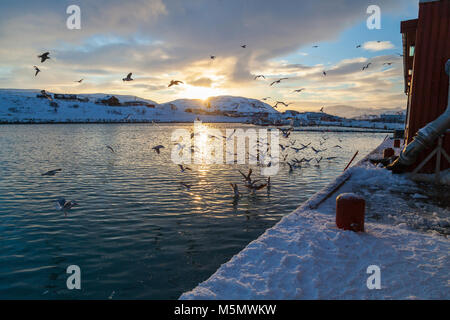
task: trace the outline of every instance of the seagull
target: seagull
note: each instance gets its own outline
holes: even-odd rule
[[[323,75],[326,76],[327,75],[326,71],[323,71]]]
[[[299,93],[305,90],[305,88],[301,88],[301,89],[294,90],[293,93]]]
[[[270,86],[274,86],[272,85],[277,84],[281,83],[281,81],[289,79],[287,78],[282,78],[280,79],[275,81],[270,84]]]
[[[182,81],[175,80],[171,80],[170,84],[167,86],[170,87],[174,85],[184,84]]]
[[[188,167],[183,167],[183,165],[179,164],[178,166],[180,167],[181,171],[181,172],[185,172],[187,170],[191,171],[193,170]]]
[[[107,145],[106,146],[107,150],[108,149],[113,153],[115,153],[115,151],[111,146]]]
[[[230,184],[233,189],[234,194],[234,198],[239,198],[240,196],[240,195],[237,184],[230,183]]]
[[[311,144],[311,143],[307,144],[308,145],[300,144],[303,146],[298,150],[301,151],[308,148]]]
[[[74,201],[68,201],[63,198],[60,199],[56,201],[56,205],[57,209],[62,210],[67,210],[72,208],[73,207],[78,205],[79,204]]]
[[[82,79],[78,80],[73,82],[83,83],[81,82],[85,79]]]
[[[266,79],[264,75],[258,75],[254,77],[254,80],[256,80],[260,78]]]
[[[251,175],[252,173],[252,169],[249,169],[249,171],[247,175],[246,175],[239,170],[239,173],[244,177],[246,185],[250,185],[254,183],[254,182],[252,183]]]
[[[57,169],[48,171],[47,172],[42,174],[42,176],[53,176],[58,172],[62,171],[62,169]]]
[[[310,148],[317,154],[321,152],[323,152],[327,150],[328,149],[318,150],[313,147]]]
[[[48,100],[53,101],[53,100],[50,94],[48,94],[45,90],[41,90],[41,94],[47,98]]]
[[[361,45],[360,44],[355,47],[357,48],[361,48]]]
[[[34,66],[35,72],[36,70],[35,76],[37,76],[40,71],[41,73],[41,70],[36,66]]]
[[[184,186],[186,189],[191,190],[189,189],[193,186],[192,185],[182,182],[179,183]]]
[[[213,60],[217,57],[213,55],[212,55],[209,57]]]
[[[368,69],[369,67],[372,63],[369,63],[363,67],[362,70]]]
[[[383,65],[387,65],[390,66],[394,63],[388,62],[383,64]]]
[[[266,97],[261,100],[263,101],[268,101],[266,100],[271,99],[271,97]]]
[[[335,145],[334,148],[341,148],[341,149],[343,148],[339,145]]]
[[[240,45],[242,46],[240,47],[245,49],[247,46],[248,45]]]
[[[318,165],[323,159],[323,157],[320,157],[318,160],[317,158],[315,159],[317,163]]]
[[[125,82],[126,81],[131,81],[135,80],[131,78],[132,74],[133,73],[129,73],[126,78],[121,79]]]
[[[293,103],[285,103],[281,101],[277,101],[275,105],[274,104],[273,108],[277,108],[279,104],[281,104],[285,106],[286,107],[287,107]]]
[[[318,45],[314,45],[313,48],[318,48],[319,46]]]
[[[159,153],[160,155],[160,149],[162,148],[166,148],[162,145],[159,145],[152,148],[152,149],[156,151],[158,155]]]
[[[49,55],[50,53],[48,52],[46,52],[42,54],[37,57],[41,59],[41,63],[45,62],[48,59],[50,59]]]
[[[293,128],[291,127],[287,129],[280,129],[280,132],[281,130],[283,135],[286,139],[289,138],[290,135],[293,130]]]
[[[323,114],[324,110],[324,108],[323,106],[320,110],[320,112],[322,112]]]

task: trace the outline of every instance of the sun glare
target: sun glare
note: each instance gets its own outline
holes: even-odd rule
[[[220,89],[216,88],[205,87],[201,87],[186,85],[185,89],[184,90],[180,95],[184,98],[191,99],[197,99],[206,100],[211,97],[216,96],[224,95],[224,91]]]

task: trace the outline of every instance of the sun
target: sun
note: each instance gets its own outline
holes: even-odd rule
[[[218,88],[204,87],[186,85],[183,90],[180,94],[183,98],[192,99],[200,99],[205,101],[206,100],[211,97],[216,96],[224,95],[224,91]]]

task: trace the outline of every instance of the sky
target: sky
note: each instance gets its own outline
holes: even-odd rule
[[[0,88],[43,89],[51,92],[72,93],[101,93],[134,95],[161,103],[184,98],[206,99],[211,96],[228,95],[259,99],[270,97],[267,102],[283,101],[292,104],[278,110],[316,111],[323,107],[325,112],[346,116],[406,109],[406,96],[404,92],[400,21],[418,18],[418,0],[148,0],[44,0],[38,1],[0,0]],[[81,11],[81,29],[68,29],[66,23],[70,15],[65,12],[70,5],[78,5]],[[377,5],[381,10],[381,29],[369,30],[366,22],[370,15],[366,9],[371,5]],[[42,64],[36,56],[47,51],[51,58]],[[167,87],[171,80],[184,81],[180,86]],[[135,80],[128,82],[121,81],[131,71]],[[278,78],[289,78],[273,86],[269,85]],[[35,77],[34,65],[42,71]],[[267,78],[253,79],[256,75],[263,75]],[[367,71],[361,68],[371,62]],[[303,88],[301,94],[293,91]],[[75,82],[84,78],[82,83]]]

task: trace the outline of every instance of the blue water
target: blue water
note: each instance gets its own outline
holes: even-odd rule
[[[191,128],[193,125],[97,124],[74,124],[70,125],[0,125],[0,298],[43,299],[175,299],[209,277],[224,263],[339,174],[357,149],[360,158],[380,144],[386,134],[368,133],[339,133],[295,132],[290,137],[303,143],[311,141],[319,149],[329,148],[323,156],[338,156],[335,161],[322,161],[320,168],[312,165],[290,173],[286,165],[281,166],[279,173],[273,177],[271,191],[262,190],[254,194],[245,192],[239,202],[234,202],[230,182],[240,183],[240,191],[244,189],[238,169],[246,171],[249,165],[189,165],[194,170],[183,173],[170,160],[171,148],[170,133],[177,128]],[[68,265],[78,265],[81,269],[81,290],[68,290],[66,285]],[[55,201],[61,197],[79,202],[79,206],[65,213],[55,208]],[[52,177],[42,176],[45,171],[62,167],[63,171]],[[245,125],[215,124],[213,128],[246,128]],[[159,143],[167,147],[158,156],[151,148]],[[298,158],[315,156],[312,150],[299,153]],[[190,191],[180,185],[180,181],[194,185]],[[329,138],[321,147],[318,142],[321,137]],[[110,152],[105,145],[111,145],[117,153]],[[341,144],[342,149],[332,147]]]

